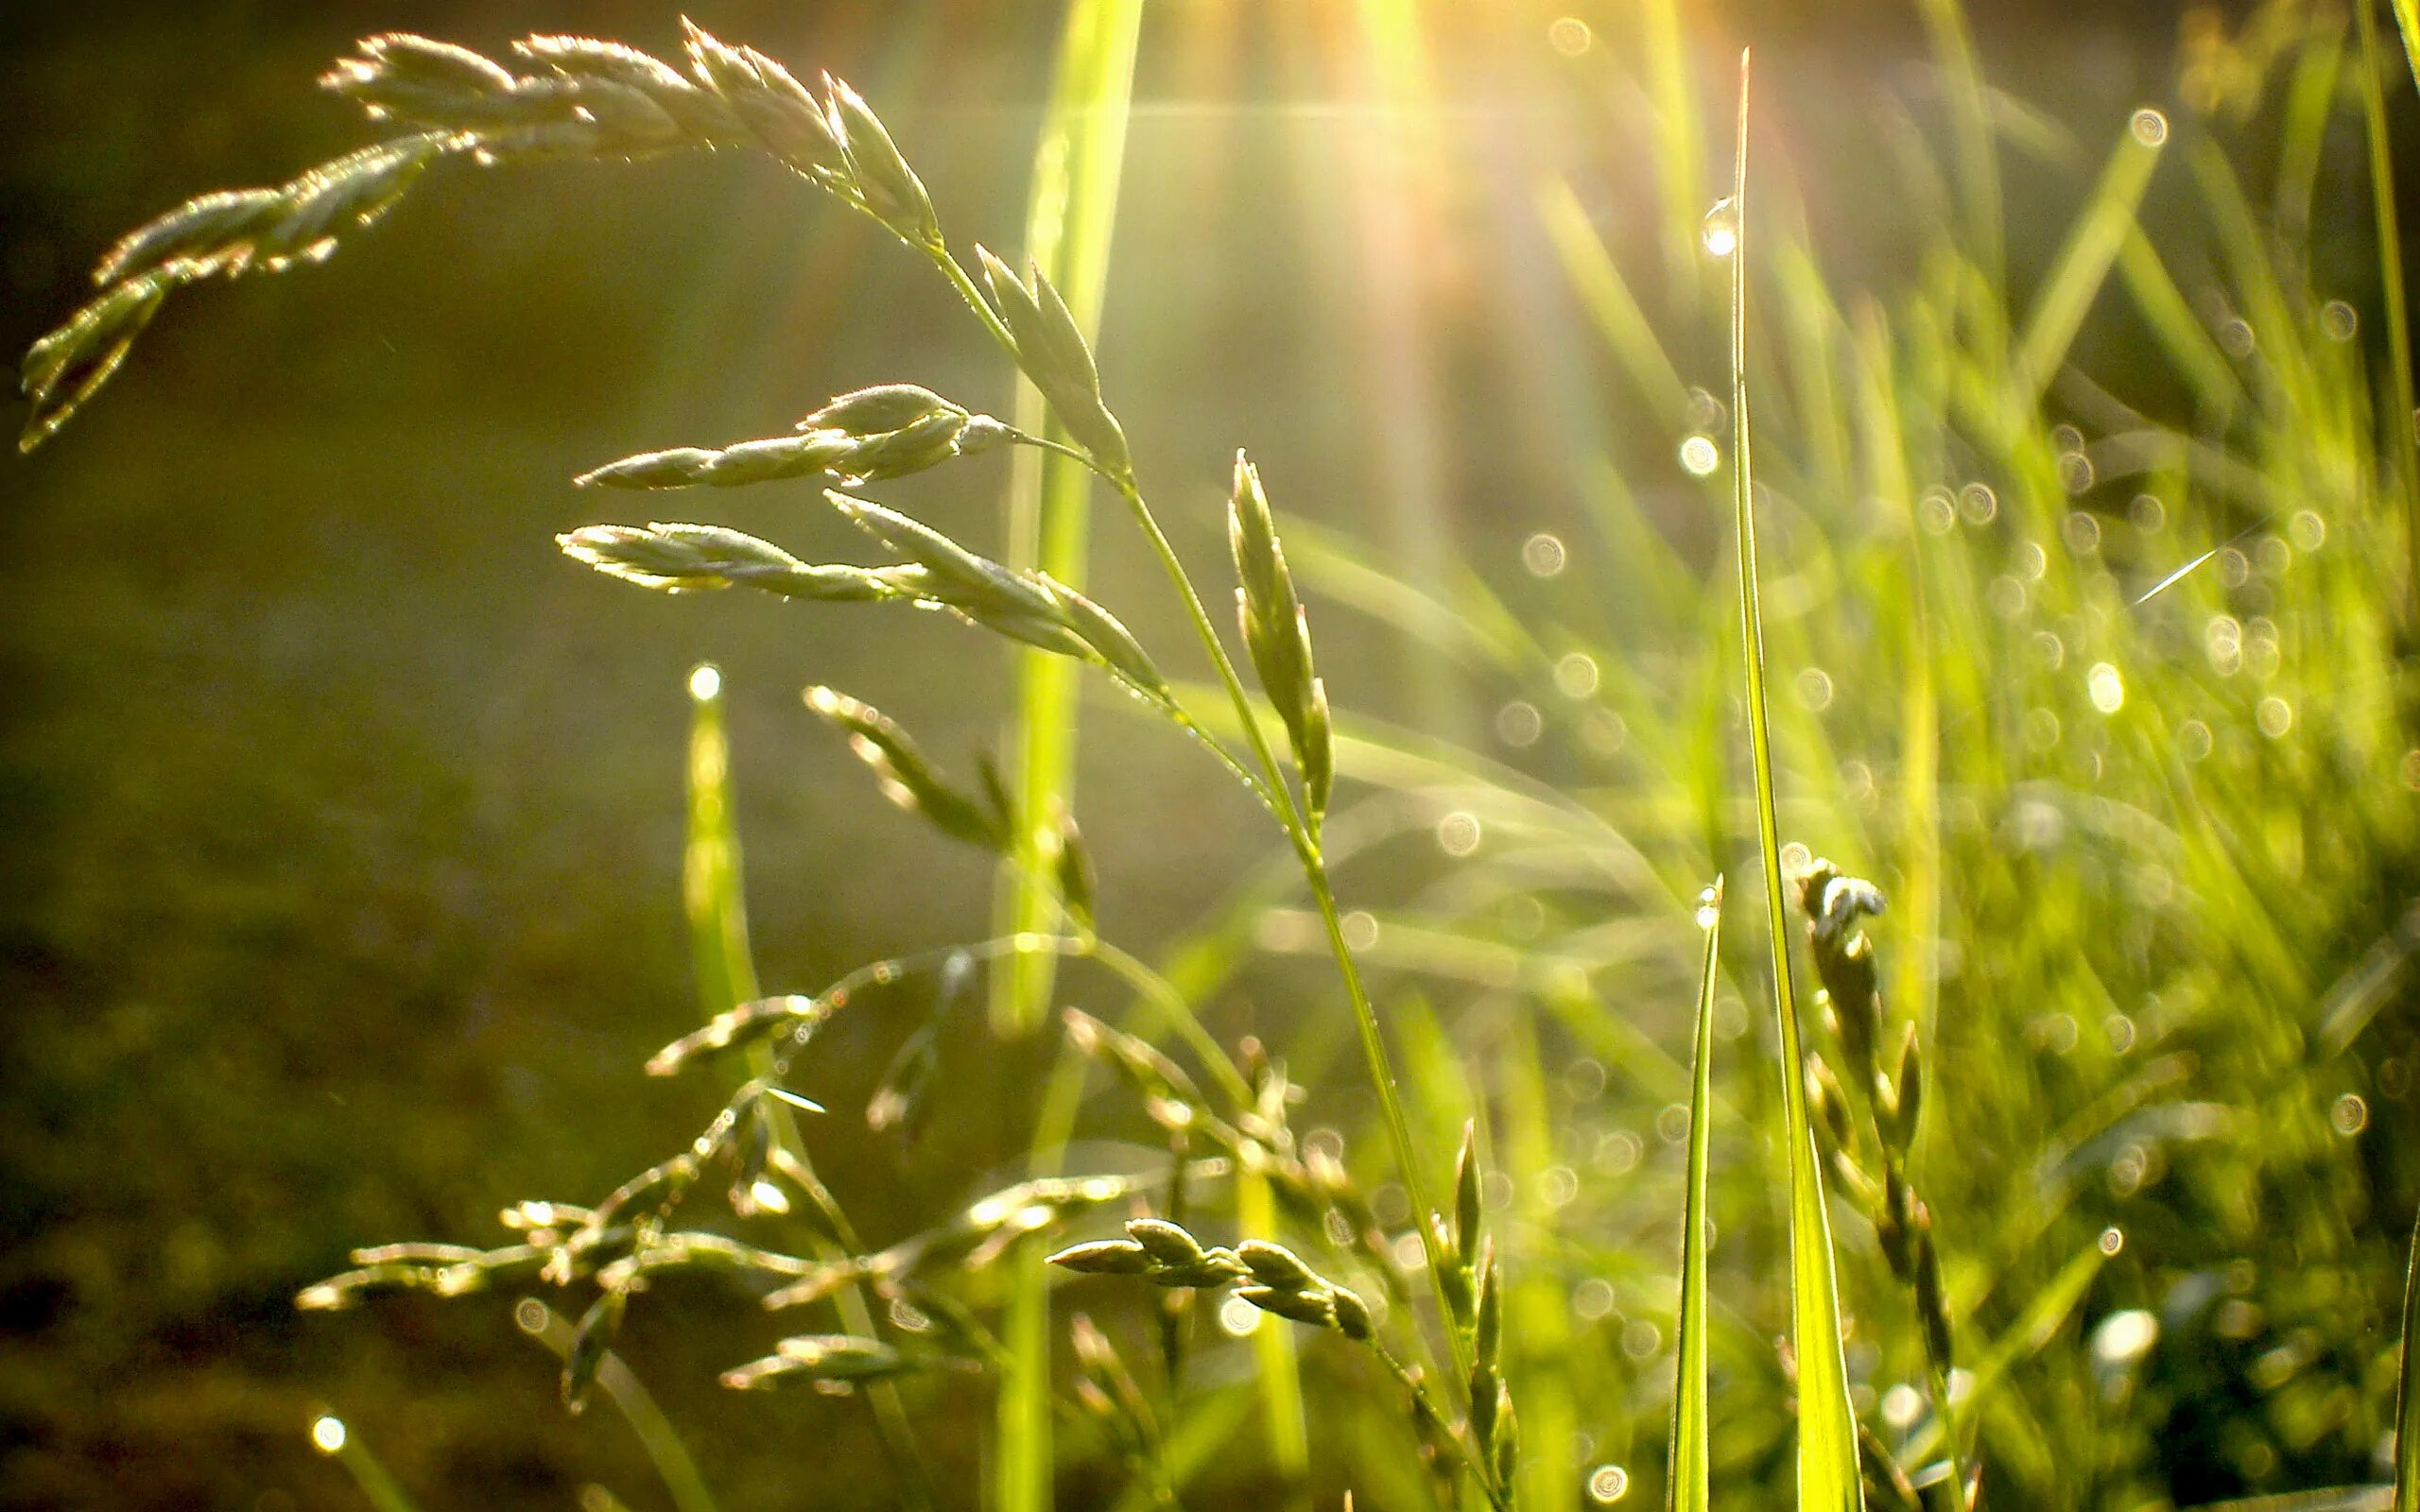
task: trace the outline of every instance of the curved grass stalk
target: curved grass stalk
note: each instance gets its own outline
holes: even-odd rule
[[[1806,1062],[1796,1013],[1777,823],[1757,576],[1746,353],[1747,169],[1750,112],[1750,60],[1742,53],[1731,210],[1737,237],[1732,250],[1731,348],[1735,437],[1734,493],[1746,691],[1777,1017],[1780,1028],[1790,1218],[1791,1337],[1796,1354],[1799,1406],[1797,1480],[1801,1512],[1863,1512],[1855,1411],[1849,1400],[1829,1225],[1807,1106]]]

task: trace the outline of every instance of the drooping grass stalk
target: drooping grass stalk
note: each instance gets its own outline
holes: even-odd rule
[[[761,995],[749,941],[742,859],[730,775],[730,749],[722,702],[723,681],[719,669],[708,662],[694,669],[687,683],[693,711],[687,758],[687,829],[683,857],[683,895],[702,1005],[708,1021]],[[930,1476],[895,1383],[880,1380],[869,1382],[862,1395],[884,1447],[904,1506],[920,1509],[931,1506]],[[776,1143],[805,1171],[813,1170],[791,1107],[767,1098],[765,1110]],[[840,1287],[833,1300],[846,1331],[862,1338],[875,1335],[873,1317],[861,1282]],[[843,1253],[861,1248],[845,1214],[827,1201],[823,1215]],[[773,1049],[761,1043],[750,1051],[751,1075],[764,1078],[773,1070]]]
[[[2377,24],[2370,0],[2355,0],[2361,48],[2360,83],[2388,345],[2393,412],[2388,416],[2391,451],[2404,500],[2408,556],[2407,613],[2420,620],[2420,400],[2415,400],[2414,373],[2394,175]],[[2396,0],[2398,20],[2416,84],[2420,84],[2420,17],[2413,17],[2414,0]]]
[[[652,1396],[618,1354],[609,1351],[597,1368],[596,1382],[638,1440],[678,1512],[717,1512],[717,1504],[682,1439]],[[515,1324],[562,1360],[570,1359],[576,1330],[537,1297],[525,1297],[515,1306]]]
[[[1675,1330],[1675,1382],[1667,1498],[1668,1512],[1710,1512],[1710,1435],[1707,1271],[1710,1144],[1713,1106],[1711,1071],[1723,884],[1719,877],[1699,902],[1697,920],[1705,934],[1695,1023],[1686,1185],[1683,1214],[1683,1251]]]
[[[375,1512],[417,1512],[417,1507],[400,1485],[342,1418],[323,1413],[313,1419],[308,1432],[314,1447],[321,1453],[337,1460],[350,1474]]]
[[[1801,1512],[1861,1512],[1863,1503],[1855,1413],[1849,1398],[1828,1218],[1807,1107],[1806,1062],[1796,1013],[1776,810],[1757,576],[1747,369],[1747,180],[1750,111],[1750,56],[1742,52],[1731,214],[1731,352],[1734,436],[1733,480],[1746,699],[1754,767],[1759,847],[1765,880],[1775,1005],[1780,1030],[1790,1218],[1791,1337],[1796,1356],[1798,1401],[1797,1486]]]
[[[1413,1213],[1437,1297],[1447,1296],[1443,1258],[1425,1217],[1435,1210],[1428,1200],[1426,1181],[1376,1015],[1347,940],[1320,843],[1318,821],[1287,783],[1268,733],[1190,578],[1159,524],[1130,469],[1112,479],[1184,607],[1193,629],[1219,675],[1259,772],[1263,793],[1296,852],[1350,1001],[1367,1069]],[[1459,1380],[1469,1371],[1468,1348],[1455,1328],[1443,1329]]]

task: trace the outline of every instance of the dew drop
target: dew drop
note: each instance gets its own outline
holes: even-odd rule
[[[1694,915],[1698,928],[1711,930],[1720,919],[1720,894],[1716,887],[1710,886],[1701,891]]]
[[[2262,733],[2273,739],[2281,738],[2290,730],[2293,719],[2292,706],[2285,699],[2272,695],[2261,699],[2256,709],[2256,722]]]
[[[1946,490],[1937,488],[1928,490],[1917,500],[1916,512],[1919,524],[1927,533],[1936,536],[1947,535],[1956,524],[1955,502]]]
[[[1967,485],[1960,490],[1958,501],[1960,509],[1969,523],[1979,525],[1990,523],[1996,515],[1998,503],[1996,492],[1986,484],[1976,482]]]
[[[1616,1293],[1609,1282],[1599,1278],[1592,1278],[1580,1283],[1573,1292],[1572,1304],[1574,1313],[1583,1320],[1591,1322],[1602,1319],[1613,1312],[1616,1302]]]
[[[1810,711],[1820,713],[1828,708],[1833,700],[1834,689],[1833,679],[1824,669],[1811,667],[1802,670],[1796,680],[1796,691],[1802,703]]]
[[[2123,706],[2125,695],[2122,677],[2115,666],[2106,662],[2093,664],[2087,675],[2087,692],[2094,708],[2102,714],[2114,714]]]
[[[2137,530],[2145,534],[2157,534],[2164,528],[2166,511],[2161,500],[2149,492],[2135,495],[2129,507],[2129,518]]]
[[[1596,660],[1585,653],[1572,652],[1558,660],[1554,669],[1554,679],[1560,692],[1572,699],[1584,699],[1596,692],[1600,682],[1600,669]]]
[[[1566,564],[1566,550],[1559,538],[1549,533],[1541,532],[1529,538],[1522,549],[1522,558],[1525,568],[1538,577],[1551,577],[1560,574]]]
[[[1367,952],[1378,943],[1380,928],[1375,917],[1367,911],[1356,910],[1345,915],[1340,921],[1340,929],[1349,949]]]
[[[1526,747],[1536,743],[1543,731],[1543,719],[1537,707],[1524,700],[1514,700],[1505,704],[1496,714],[1495,727],[1498,737],[1508,745],[1516,747]]]
[[[2114,1257],[2122,1251],[2126,1239],[2121,1228],[2112,1226],[2105,1228],[2099,1238],[2098,1247],[2104,1256]]]
[[[2359,315],[2355,308],[2345,301],[2329,301],[2323,308],[2320,317],[2323,333],[2330,339],[2339,342],[2348,342],[2356,335],[2359,326]]]
[[[2061,455],[2056,463],[2062,485],[2070,496],[2081,495],[2092,488],[2096,475],[2095,468],[2089,456],[2082,451],[2070,451]]]
[[[2156,1341],[2159,1331],[2157,1320],[2149,1311],[2128,1310],[2110,1314],[2094,1330],[2090,1347],[2095,1361],[2105,1367],[2118,1367],[2131,1365],[2146,1354]],[[2105,1254],[2115,1254],[2122,1245],[2122,1237],[2115,1228],[2103,1231],[2100,1247]]]
[[[1630,1487],[1630,1474],[1619,1465],[1606,1464],[1596,1467],[1588,1477],[1587,1487],[1590,1498],[1599,1504],[1611,1504],[1624,1499]]]
[[[2070,512],[2064,523],[2062,535],[2069,550],[2077,556],[2088,556],[2098,551],[2101,534],[2099,519],[2091,513],[2078,510]]]
[[[1683,441],[1679,449],[1679,461],[1684,470],[1694,477],[1704,477],[1713,473],[1720,465],[1720,452],[1716,442],[1705,435],[1691,435]]]
[[[1240,1338],[1251,1335],[1261,1326],[1263,1315],[1261,1310],[1243,1298],[1231,1295],[1219,1306],[1218,1318],[1221,1330],[1232,1337]]]
[[[2188,763],[2198,763],[2209,757],[2214,746],[2213,736],[2208,727],[2200,720],[2188,720],[2178,729],[2176,740],[2179,749]]]
[[[314,1419],[310,1426],[309,1435],[314,1447],[322,1454],[336,1455],[344,1450],[348,1438],[347,1427],[342,1420],[333,1416],[323,1415]]]
[[[1439,846],[1447,855],[1459,858],[1469,856],[1477,850],[1482,836],[1481,823],[1475,816],[1465,812],[1457,811],[1446,816],[1438,824],[1436,833]]]
[[[2365,1128],[2370,1117],[2366,1102],[2357,1093],[2347,1092],[2337,1098],[2331,1107],[2329,1117],[2331,1125],[2338,1134],[2348,1138],[2359,1134]]]
[[[2317,551],[2325,541],[2326,527],[2324,519],[2315,511],[2305,509],[2296,512],[2289,522],[2288,532],[2293,545],[2307,554]]]
[[[718,669],[714,663],[700,663],[691,673],[688,682],[690,696],[700,703],[715,700],[720,693],[722,679]]]
[[[2165,145],[2170,129],[2167,117],[2158,110],[2146,107],[2136,111],[2131,119],[2130,129],[2135,139],[2144,146],[2156,148]]]
[[[1593,43],[1593,32],[1585,22],[1574,16],[1564,16],[1551,23],[1547,29],[1547,41],[1557,53],[1565,57],[1576,57],[1587,51]]]
[[[2224,322],[2220,329],[2220,343],[2229,354],[2239,359],[2249,357],[2256,348],[2256,333],[2249,322],[2239,318],[2234,318]]]
[[[1702,238],[1705,250],[1714,257],[1728,257],[1737,249],[1739,238],[1739,220],[1735,200],[1726,196],[1715,203],[1705,215],[1702,227]]]

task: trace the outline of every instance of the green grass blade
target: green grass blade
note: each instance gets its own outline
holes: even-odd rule
[[[618,1354],[609,1351],[598,1368],[596,1383],[627,1423],[649,1459],[678,1512],[717,1512],[717,1503],[684,1444],[652,1396]],[[561,1358],[568,1359],[576,1331],[543,1302],[531,1297],[516,1305],[515,1324]]]
[[[1555,178],[1538,192],[1538,213],[1566,277],[1601,334],[1660,421],[1677,426],[1687,411],[1687,388],[1637,300],[1568,182]]]
[[[2063,362],[2089,309],[2135,226],[2135,217],[2165,143],[2167,130],[2140,131],[2131,124],[2109,159],[2083,214],[2079,217],[2031,313],[2019,343],[2014,372],[2020,399],[2029,403],[2038,400]]]
[[[1963,200],[1971,254],[1996,290],[2004,275],[2002,200],[1992,109],[1982,79],[1965,11],[1959,0],[1923,0],[1919,8],[1930,45],[1943,73],[1951,109],[1960,191]]]
[[[1026,253],[1063,296],[1078,324],[1096,345],[1105,292],[1142,9],[1140,0],[1072,0],[1063,26],[1056,79],[1037,151],[1028,204]],[[1004,934],[1055,933],[1060,909],[1047,882],[1060,840],[1058,816],[1071,800],[1077,750],[1078,667],[1064,659],[1029,651],[1019,656],[1019,706],[1010,732],[1011,778],[1021,823],[1016,854],[1000,874],[998,910]],[[1040,1249],[1025,1245],[1011,1256],[1006,1345],[1011,1362],[998,1387],[991,1504],[999,1512],[1039,1512],[1052,1503],[1053,1461],[1048,1280]],[[1073,587],[1083,583],[1092,474],[1067,455],[1020,447],[1012,459],[1009,509],[1010,562],[1041,569]],[[1030,1033],[1046,1021],[1057,957],[1040,951],[1018,953],[992,975],[991,1019],[1002,1033]],[[1020,382],[1013,415],[1019,427],[1064,442],[1034,387]],[[1046,1122],[1036,1134],[1035,1160],[1057,1159],[1042,1143],[1064,1141]]]
[[[688,684],[693,710],[687,757],[687,827],[683,858],[683,898],[701,1006],[708,1019],[761,995],[749,937],[742,859],[730,773],[730,750],[722,700],[722,675],[709,662],[692,670]],[[895,1475],[904,1505],[921,1509],[931,1504],[927,1473],[895,1383],[873,1381],[863,1394]],[[873,1315],[861,1289],[851,1285],[833,1298],[847,1331],[862,1336],[874,1332]],[[774,1119],[775,1138],[797,1159],[809,1159],[792,1120],[786,1109]],[[751,1054],[752,1074],[762,1074],[770,1067],[770,1050],[759,1044]],[[856,1248],[842,1220],[843,1247]],[[683,1493],[666,1480],[677,1503]]]
[[[2393,1512],[2420,1512],[2420,1393],[2414,1390],[2414,1340],[2420,1333],[2420,1224],[2415,1224],[2411,1263],[2408,1268],[2403,1313],[2395,1418],[2396,1430]]]
[[[336,1459],[347,1471],[376,1512],[418,1512],[415,1504],[376,1457],[342,1419],[324,1413],[313,1420],[309,1431],[314,1447],[325,1455]]]
[[[1797,1362],[1799,1412],[1797,1455],[1798,1506],[1804,1512],[1863,1512],[1855,1414],[1849,1398],[1830,1232],[1806,1101],[1805,1060],[1795,1011],[1778,833],[1757,580],[1746,356],[1747,160],[1749,115],[1749,58],[1742,54],[1732,211],[1738,232],[1732,254],[1731,333],[1735,438],[1734,491],[1746,689],[1762,865],[1765,877],[1776,1010],[1780,1026],[1790,1220],[1792,1339]]]
[[[2389,349],[2392,411],[2388,418],[2390,451],[2405,503],[2410,576],[2406,585],[2407,603],[2420,613],[2420,399],[2415,399],[2413,362],[2384,93],[2382,61],[2371,0],[2356,0],[2361,49],[2360,85],[2371,171],[2374,211]],[[2416,83],[2420,79],[2420,16],[2414,16],[2415,0],[2394,0],[2397,19]]]
[[[728,740],[721,698],[722,676],[712,663],[700,663],[691,674],[692,724],[688,750],[688,822],[683,862],[683,898],[692,941],[693,964],[704,1017],[711,1018],[759,995],[749,941],[739,845],[731,807]]]
[[[1037,149],[1027,211],[1026,253],[1059,290],[1087,338],[1097,344],[1108,270],[1142,8],[1139,0],[1072,0],[1063,24],[1056,80]],[[998,924],[1002,934],[1049,934],[1059,927],[1059,908],[1048,883],[1061,836],[1055,816],[1071,800],[1077,748],[1079,666],[1066,659],[1029,650],[1019,654],[1018,707],[1009,733],[1011,774],[1022,822],[1017,853],[1001,871]],[[1080,589],[1085,576],[1092,473],[1070,455],[1022,446],[1011,456],[1008,563],[1046,571],[1062,582]],[[1046,1020],[1057,956],[1036,950],[1019,954],[993,975],[992,1022],[1005,1033],[1030,1034]],[[1064,443],[1037,389],[1021,380],[1012,411],[1018,427]]]
[[[2420,0],[2392,0],[2394,11],[2408,63],[2416,86],[2420,86]]]
[[[1720,945],[1722,884],[1719,877],[1700,904],[1699,915],[1705,936],[1695,1030],[1683,1256],[1676,1326],[1676,1374],[1668,1488],[1668,1512],[1708,1512],[1711,1503],[1708,1379],[1707,1217],[1712,1096],[1711,1082],[1714,1016]]]

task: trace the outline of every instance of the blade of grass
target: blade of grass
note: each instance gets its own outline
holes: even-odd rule
[[[1719,877],[1700,903],[1698,916],[1705,936],[1694,1040],[1690,1125],[1680,1293],[1676,1325],[1676,1372],[1667,1503],[1668,1512],[1707,1512],[1711,1505],[1708,1379],[1707,1217],[1712,1097],[1711,1072],[1715,1003],[1719,963],[1722,882]]]
[[[609,1351],[598,1368],[596,1383],[639,1440],[678,1512],[717,1512],[717,1503],[676,1430],[639,1379],[616,1353]],[[574,1328],[536,1297],[527,1297],[515,1306],[515,1324],[562,1359],[568,1359],[576,1334]]]
[[[2414,1341],[2420,1334],[2420,1223],[2415,1223],[2411,1260],[2407,1271],[2395,1413],[2395,1446],[2393,1512],[2420,1512],[2420,1393],[2414,1390]]]
[[[1026,253],[1063,295],[1088,340],[1096,340],[1105,291],[1142,10],[1140,0],[1071,0],[1063,26],[1056,78],[1039,143],[1028,201]],[[1029,651],[1019,658],[1019,698],[1009,738],[1020,823],[1016,850],[999,873],[998,911],[1002,933],[1022,936],[1050,931],[1059,908],[1048,884],[1075,775],[1078,668],[1065,659]],[[992,1503],[1000,1512],[1038,1512],[1051,1503],[1053,1427],[1047,1279],[1041,1250],[1025,1245],[1010,1257],[1009,1367],[996,1398]],[[1074,587],[1083,583],[1092,473],[1070,454],[1020,447],[1013,459],[1008,508],[1011,563],[1039,569]],[[992,974],[992,1021],[1001,1033],[1029,1034],[1046,1019],[1056,965],[1052,954],[1022,952]],[[1037,388],[1020,381],[1013,413],[1018,427],[1066,443]],[[1036,1132],[1035,1160],[1056,1159],[1044,1141],[1064,1142],[1046,1121]]]
[[[738,840],[730,809],[729,748],[721,698],[722,676],[713,663],[700,663],[689,676],[692,717],[687,757],[687,829],[683,858],[683,897],[702,1016],[709,1019],[759,996],[748,935]]]
[[[1981,79],[1971,33],[1960,0],[1924,0],[1918,8],[1946,87],[1958,163],[1958,176],[1970,241],[1968,250],[1996,291],[2004,276],[2001,190],[1990,101]]]
[[[342,1419],[324,1413],[314,1419],[309,1430],[313,1445],[320,1453],[338,1460],[376,1512],[418,1512],[414,1503],[396,1481]]]
[[[683,898],[704,1017],[711,1019],[761,995],[749,941],[742,858],[730,776],[730,750],[722,700],[723,679],[717,666],[701,662],[688,678],[693,715],[687,755],[687,829],[683,858]],[[921,1510],[932,1504],[929,1473],[894,1383],[869,1382],[864,1396],[905,1505]],[[839,1290],[833,1298],[845,1329],[860,1337],[874,1335],[873,1319],[860,1284]],[[770,1110],[774,1138],[803,1167],[813,1168],[790,1108],[782,1106]],[[826,1207],[841,1250],[854,1252],[861,1247],[837,1207]],[[751,1074],[765,1075],[771,1068],[771,1049],[760,1044],[750,1052]]]
[[[2064,359],[2131,231],[2167,135],[2164,124],[2155,131],[2143,129],[2140,114],[2123,133],[2033,306],[2019,342],[2014,370],[2018,400],[2027,404],[2037,403]]]
[[[1796,1356],[1799,1409],[1797,1457],[1798,1503],[1803,1512],[1863,1512],[1855,1414],[1849,1398],[1829,1226],[1806,1101],[1805,1058],[1796,1019],[1778,833],[1757,579],[1746,353],[1747,173],[1750,110],[1750,54],[1742,51],[1731,212],[1737,233],[1732,254],[1731,344],[1735,438],[1734,485],[1746,694],[1754,766],[1759,844],[1765,878],[1775,1004],[1780,1028],[1790,1216],[1792,1342]]]
[[[2405,501],[2410,574],[2406,587],[2408,607],[2420,616],[2420,400],[2415,400],[2413,366],[2379,45],[2371,0],[2356,0],[2361,47],[2361,95],[2369,152],[2377,238],[2389,347],[2393,409],[2388,419],[2392,434],[2390,454],[2400,475],[2399,486]],[[2396,0],[2398,21],[2416,82],[2420,82],[2419,16],[2413,15],[2414,0]]]
[[[1087,340],[1097,342],[1108,270],[1142,8],[1139,0],[1072,0],[1063,24],[1056,78],[1036,152],[1025,228],[1026,254],[1063,296]],[[999,885],[999,934],[1046,934],[1056,927],[1059,910],[1048,889],[1060,836],[1057,816],[1071,799],[1077,745],[1078,665],[1065,658],[1031,651],[1019,654],[1019,704],[1008,736],[1021,826],[1017,852],[1003,865]],[[1008,507],[1010,565],[1043,570],[1080,590],[1084,578],[1092,472],[1072,454],[1021,446],[1012,455]],[[1023,953],[993,978],[992,1022],[1003,1032],[1028,1035],[1046,1020],[1057,957],[1050,952]],[[1034,386],[1019,381],[1012,414],[1019,429],[1068,443]]]

